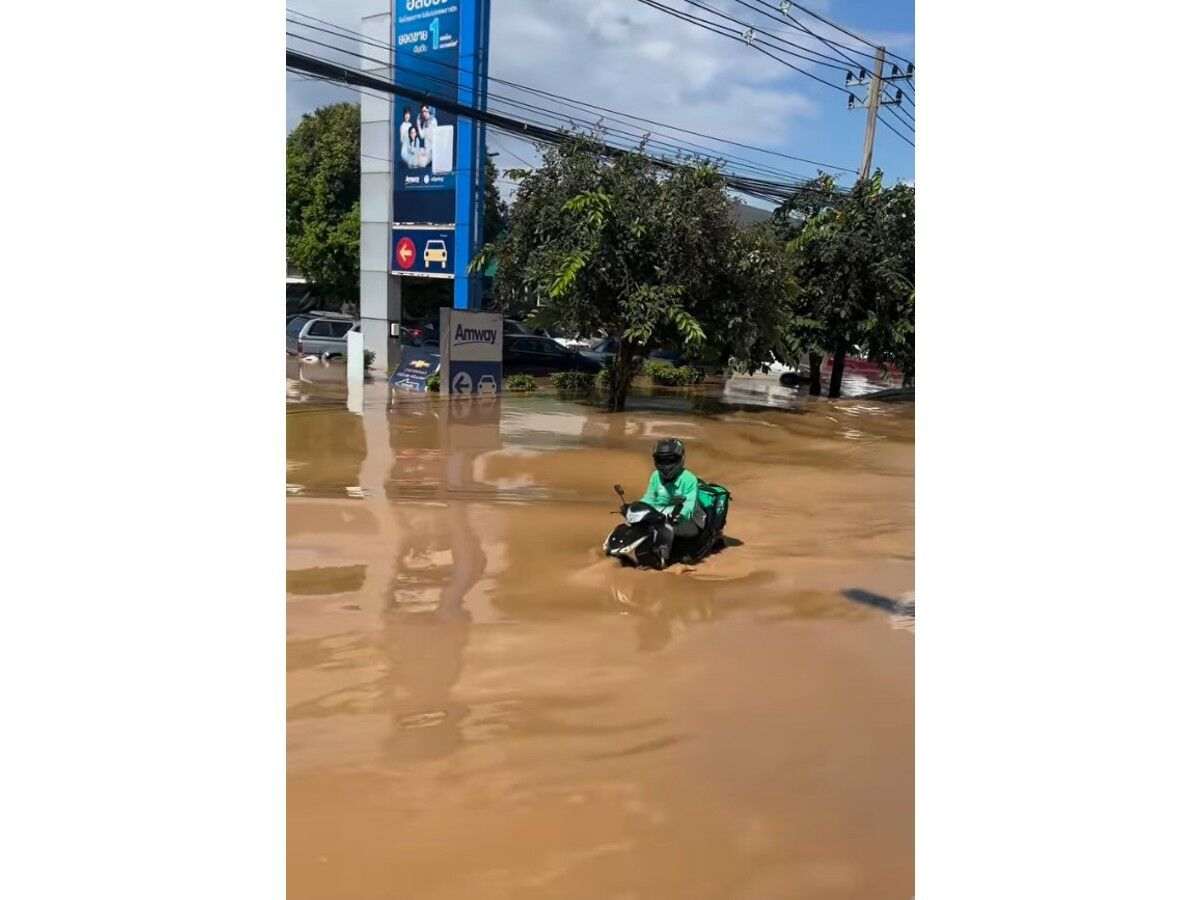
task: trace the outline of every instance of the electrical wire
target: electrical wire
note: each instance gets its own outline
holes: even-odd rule
[[[875,46],[872,42],[835,22],[799,4],[793,4],[796,8],[844,34],[855,39],[868,46],[874,48]],[[898,54],[888,52],[887,54],[906,64],[915,65],[912,61]],[[844,45],[839,45],[858,53],[863,51],[856,51]]]
[[[574,117],[565,116],[561,113],[501,95],[489,93],[489,100],[524,109],[536,115],[550,118],[550,125],[566,124],[574,127],[576,123]],[[359,58],[398,71],[404,72],[384,60],[288,31],[287,36],[350,56]],[[763,174],[788,178],[801,178],[805,176],[725,154],[722,158],[741,163],[744,167]],[[694,150],[687,149],[680,144],[689,144],[707,154],[712,154],[714,149],[677,138],[678,144],[664,141],[648,140],[648,144],[655,145],[669,153],[695,156]],[[426,73],[427,78],[457,91],[459,82]],[[613,133],[637,141],[644,136],[610,127],[606,129]],[[806,161],[820,169],[823,165],[812,161]],[[536,124],[544,125],[549,124],[543,119]],[[845,167],[830,167],[849,172]]]
[[[844,68],[840,60],[794,42],[774,32],[759,28],[751,23],[744,21],[696,0],[682,0],[682,2],[706,11],[718,17],[732,22],[746,29],[751,29],[757,34],[765,35],[797,51],[806,55],[799,56],[799,58],[840,71]],[[750,7],[742,0],[733,0],[757,13],[755,7]],[[744,32],[740,37],[745,40]],[[784,49],[775,46],[774,49]]]
[[[578,108],[584,108],[655,126],[659,128],[703,138],[712,142],[732,146],[762,154],[809,164],[823,170],[835,170],[853,174],[857,170],[838,166],[710,135],[602,106],[488,75],[488,81],[553,100]],[[391,47],[358,32],[288,8],[289,12],[318,22],[345,33],[336,36],[355,39],[370,46],[390,52]],[[456,73],[461,71],[460,67],[447,63],[427,60]],[[294,24],[330,34],[334,32],[288,19]],[[397,69],[396,65],[371,57],[361,57],[393,69]],[[353,55],[352,51],[342,50]]]
[[[330,61],[289,50],[286,55],[287,66],[292,70],[319,76],[334,83],[374,89],[384,93],[407,97],[415,102],[432,101],[440,108],[509,133],[536,138],[549,144],[559,144],[572,139],[572,135],[496,113],[390,84],[372,75]],[[799,192],[816,190],[803,184],[793,184],[717,171],[731,189],[771,202],[781,202]],[[690,167],[679,161],[651,156],[651,161],[655,166],[671,171]],[[592,139],[607,156],[618,157],[634,151]]]
[[[877,121],[885,126],[897,136],[911,147],[915,148],[915,144],[900,132],[896,130],[886,118],[880,117],[877,116]],[[883,107],[884,111],[890,109],[890,107]]]
[[[654,0],[635,0],[642,4],[666,13],[678,19],[689,22],[711,32],[747,44],[744,38],[733,29],[723,26],[709,24],[697,17]],[[782,49],[761,41],[757,43],[752,40],[748,42],[749,47],[763,53],[776,61],[801,74],[841,93],[852,93],[843,86],[837,85],[792,64],[770,52],[767,48],[774,49]]]
[[[842,52],[844,50],[861,55],[873,62],[877,47],[864,39],[858,38],[872,48],[872,52],[859,51],[820,35],[808,27],[789,17],[779,17],[760,10],[760,15],[766,16],[774,21],[781,22],[806,33],[827,46],[852,66],[861,70],[865,68],[862,62],[854,59]],[[909,61],[884,49],[885,58],[892,55],[895,59],[908,63]],[[765,0],[752,0],[762,7],[771,8]],[[907,98],[915,109],[915,101],[911,96]],[[748,0],[734,0],[745,6]]]
[[[502,148],[517,160],[531,170],[538,168],[539,167],[529,162],[506,145],[502,144],[497,140],[497,146]]]

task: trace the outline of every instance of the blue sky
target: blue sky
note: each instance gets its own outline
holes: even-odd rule
[[[861,160],[867,111],[846,109],[846,93],[818,83],[736,40],[713,34],[634,0],[493,0],[491,76],[748,145],[856,170]],[[814,0],[803,5],[909,59],[913,59],[913,0]],[[386,0],[289,0],[289,8],[358,30],[360,17],[387,9]],[[914,150],[882,124],[877,128],[873,166],[882,168],[888,182],[914,178]],[[735,18],[755,23],[758,29],[834,56],[838,53],[799,30],[769,20],[734,0],[695,0]],[[340,87],[288,78],[288,128],[301,114],[323,104],[359,96]],[[803,178],[816,173],[812,165],[721,145],[697,136],[665,133],[665,140],[692,142]],[[501,170],[536,161],[536,150],[510,136],[489,135],[489,149],[498,152]],[[825,37],[870,52],[865,46],[793,9],[793,18]],[[793,58],[789,61],[841,87],[846,70],[813,65]],[[657,0],[661,3],[734,28],[738,27],[681,0]],[[324,56],[335,56],[329,51],[289,37],[289,46]],[[334,39],[288,24],[288,31],[335,43]],[[493,84],[492,92],[530,101],[536,99]],[[880,116],[913,141],[913,135],[888,112]],[[492,109],[520,116],[529,114],[493,100]],[[616,126],[632,132],[635,128],[625,121]],[[743,0],[752,7],[762,8],[757,0]]]

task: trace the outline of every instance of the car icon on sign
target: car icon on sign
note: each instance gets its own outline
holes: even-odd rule
[[[488,393],[493,394],[497,393],[497,385],[495,379],[492,375],[482,375],[477,386],[477,392],[480,394]]]
[[[427,268],[431,263],[440,262],[443,270],[445,269],[448,261],[448,252],[444,240],[437,239],[433,239],[426,242],[424,253],[424,263]]]

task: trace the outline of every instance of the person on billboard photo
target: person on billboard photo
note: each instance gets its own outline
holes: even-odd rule
[[[407,134],[404,138],[401,150],[401,161],[409,168],[423,168],[429,165],[429,158],[428,151],[423,148],[416,125],[408,125]]]
[[[436,117],[436,111],[428,105],[422,105],[420,113],[420,118],[418,124],[418,131],[422,141],[423,146],[428,147],[428,141],[431,136],[431,130],[438,127],[438,123]]]

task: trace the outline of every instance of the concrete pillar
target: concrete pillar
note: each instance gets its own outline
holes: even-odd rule
[[[387,376],[399,362],[400,342],[390,334],[389,324],[401,321],[400,281],[390,275],[391,210],[392,196],[391,98],[363,92],[361,96],[361,154],[360,309],[364,346],[375,353],[375,367]],[[362,18],[361,31],[369,40],[392,47],[391,11],[388,10]],[[388,81],[392,80],[391,68],[363,58],[359,63],[365,72]],[[393,62],[393,51],[364,43],[360,51],[362,55]]]

